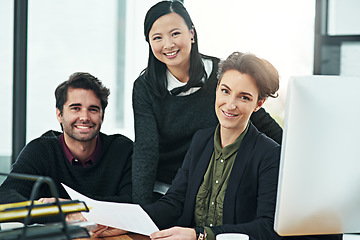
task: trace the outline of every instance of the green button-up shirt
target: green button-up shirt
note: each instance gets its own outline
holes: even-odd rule
[[[217,126],[214,137],[214,151],[213,153],[202,183],[199,189],[196,197],[195,216],[195,222],[197,226],[209,226],[209,227],[221,225],[223,224],[223,205],[226,189],[227,189],[228,181],[239,147],[248,129],[249,123],[246,128],[240,136],[236,139],[234,143],[222,148],[220,134],[220,129],[219,125]],[[208,240],[214,237],[212,233],[209,233]],[[209,232],[209,228],[207,228]]]

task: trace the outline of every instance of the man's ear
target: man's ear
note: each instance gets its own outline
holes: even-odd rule
[[[61,117],[61,113],[59,109],[57,107],[56,111],[56,115],[57,119],[60,124],[62,123]]]
[[[258,111],[262,106],[264,103],[266,99],[266,98],[263,99],[258,101],[257,106],[254,110],[254,112]]]

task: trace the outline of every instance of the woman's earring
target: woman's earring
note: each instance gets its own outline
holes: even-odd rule
[[[195,43],[195,42],[194,38],[191,38],[191,43]]]

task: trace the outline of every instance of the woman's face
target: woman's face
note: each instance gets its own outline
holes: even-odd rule
[[[215,111],[220,124],[220,128],[223,130],[231,130],[240,135],[244,130],[252,113],[261,107],[265,100],[258,101],[258,89],[254,79],[250,75],[242,73],[234,69],[230,69],[225,71],[217,88],[216,93]]]
[[[169,13],[157,19],[152,26],[149,33],[149,42],[153,53],[156,58],[160,61],[166,64],[169,69],[183,67],[188,70],[190,63],[190,55],[192,44],[192,38],[194,37],[194,33],[193,29],[189,30],[184,20],[181,16],[176,13]]]

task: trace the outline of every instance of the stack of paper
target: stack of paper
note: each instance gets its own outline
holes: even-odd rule
[[[67,186],[62,184],[65,189],[71,198],[72,199],[77,199],[87,203],[89,205],[93,207],[90,212],[83,213],[83,216],[89,221],[108,226],[124,230],[149,236],[150,234],[159,230],[158,228],[146,212],[137,204],[120,203],[100,201],[95,200],[87,197],[79,193]]]

